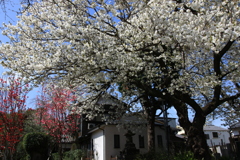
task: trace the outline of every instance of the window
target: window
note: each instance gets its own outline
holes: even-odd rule
[[[205,134],[205,138],[208,139],[209,139],[209,134]]]
[[[139,135],[139,148],[144,148],[144,136]]]
[[[114,135],[114,148],[120,148],[120,135]]]
[[[213,138],[218,138],[218,133],[216,132],[212,132]]]
[[[163,144],[162,135],[157,135],[157,143],[158,147],[163,147]]]

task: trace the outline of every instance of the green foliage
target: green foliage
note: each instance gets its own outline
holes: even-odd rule
[[[19,159],[20,160],[31,160],[31,158],[29,154],[26,154],[25,156]]]
[[[144,154],[140,154],[134,159],[137,160],[164,160],[169,159],[169,158],[166,152],[154,152],[152,151]]]
[[[46,133],[44,129],[42,124],[39,124],[41,118],[40,117],[36,117],[37,109],[29,109],[25,111],[24,116],[27,118],[24,121],[24,134],[36,132],[42,133]]]
[[[64,153],[64,160],[81,160],[81,156],[82,158],[84,156],[84,152],[83,151],[79,149],[74,149],[76,150],[71,150],[67,152]]]
[[[44,133],[45,132],[42,126],[38,124],[37,125],[34,121],[33,123],[33,120],[25,120],[24,125],[24,132],[25,134],[30,133],[37,132]]]
[[[52,153],[52,159],[55,160],[60,160],[60,155],[57,153]]]
[[[49,138],[46,134],[42,133],[34,132],[33,133],[29,133],[24,136],[23,142],[23,146],[27,153],[31,155],[33,152],[37,152],[43,154],[45,154],[48,148]]]
[[[74,142],[71,146],[71,150],[76,150],[77,148],[77,144],[75,143]]]
[[[197,160],[194,158],[194,154],[192,152],[188,151],[189,152],[185,152],[176,154],[176,156],[174,156],[174,160]]]
[[[223,156],[224,157],[220,157],[219,160],[233,160],[234,158],[227,157]]]
[[[76,150],[72,150],[65,152],[64,151],[63,160],[80,160],[82,159],[80,158],[84,156],[84,152],[80,149],[74,149]],[[52,156],[53,160],[60,160],[60,157],[58,153],[53,153]]]
[[[171,154],[168,155],[167,152],[162,151],[160,152],[149,152],[145,154],[141,154],[136,157],[135,160],[165,160],[169,159],[174,160],[197,160],[194,157],[193,153],[191,152],[185,152],[179,153],[175,155]]]
[[[17,146],[16,149],[16,154],[15,152],[16,156],[15,154],[16,159],[23,160],[30,160],[30,156],[29,156],[24,148],[23,143],[23,141],[20,141]]]

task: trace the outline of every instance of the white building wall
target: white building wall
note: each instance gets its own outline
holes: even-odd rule
[[[120,155],[120,151],[123,151],[125,147],[126,139],[125,135],[127,132],[127,130],[117,128],[116,125],[105,125],[107,126],[103,126],[99,129],[96,129],[96,130],[92,132],[92,138],[91,136],[94,154],[94,160],[110,160],[111,156],[115,157]],[[133,142],[140,153],[146,153],[148,150],[148,144],[147,127],[141,131],[135,134],[132,138],[133,138]],[[167,140],[166,133],[162,126],[156,126],[155,129],[155,144],[157,149],[162,150],[163,148],[167,149]],[[114,135],[119,135],[120,137],[120,148],[114,148]],[[140,148],[139,141],[139,135],[143,136],[144,138],[144,148]],[[159,135],[162,139],[161,138],[163,147],[159,147],[159,141],[158,139]],[[172,125],[173,127],[175,123],[173,119],[171,127]]]
[[[207,139],[208,146],[213,147],[211,146],[217,145],[221,145],[223,141],[223,145],[224,144],[230,143],[229,140],[230,135],[229,135],[228,131],[216,131],[212,130],[214,131],[204,131],[204,133],[209,135],[209,139]],[[213,132],[217,132],[218,133],[218,137],[216,138],[217,137],[213,137]]]
[[[105,144],[106,150],[106,160],[110,160],[111,155],[112,156],[116,156],[119,155],[120,151],[122,151],[124,148],[124,144],[125,146],[126,139],[124,135],[125,134],[125,130],[121,130],[119,131],[117,127],[114,125],[108,125],[104,127],[105,135],[106,139],[105,137],[106,142]],[[120,135],[120,148],[114,148],[114,137],[115,133],[116,135]]]
[[[158,126],[159,127],[155,127],[155,146],[157,150],[159,149],[160,150],[164,149],[162,148],[167,149],[167,139],[165,130],[164,130]],[[163,146],[161,146],[163,147],[159,146],[158,142],[159,144],[158,140],[158,136],[161,136],[162,138],[162,142]]]
[[[136,133],[133,137],[133,142],[135,145],[137,150],[138,148],[139,150],[139,152],[142,153],[146,153],[148,150],[148,145],[147,147],[148,138],[147,140],[148,136],[147,138],[147,133],[145,129],[143,129],[138,133]],[[144,138],[144,148],[140,148],[139,139],[139,135],[143,136]]]
[[[174,118],[170,119],[170,121],[168,123],[169,126],[173,128],[176,128],[177,124],[176,126],[176,118]]]
[[[115,125],[107,125],[93,132],[92,133],[92,137],[94,156],[95,160],[110,160],[111,156],[119,156],[120,152],[124,150],[126,141],[125,133],[126,135],[127,131],[127,130],[117,128]],[[133,136],[133,142],[140,153],[145,153],[148,151],[148,147],[147,142],[148,142],[147,131],[145,127],[143,130]],[[162,150],[162,148],[166,148],[167,139],[165,135],[165,130],[164,130],[158,126],[155,129],[155,143],[157,148]],[[115,134],[120,136],[120,148],[114,148],[114,136]],[[139,135],[143,136],[144,138],[144,148],[140,148],[139,143]],[[162,147],[158,147],[158,136],[162,136],[162,142],[163,146]]]
[[[108,125],[104,127],[105,131],[105,136],[106,144],[105,142],[106,148],[106,160],[109,160],[111,156],[119,156],[120,152],[124,150],[126,142],[126,138],[125,135],[127,132],[127,130],[118,128],[114,125]],[[146,131],[142,131],[142,132],[136,134],[131,138],[133,138],[133,142],[135,145],[136,149],[139,149],[140,153],[146,153],[147,151],[147,135]],[[115,134],[120,136],[120,148],[114,148],[114,136]],[[139,135],[143,136],[144,138],[144,148],[139,148]]]
[[[92,142],[93,148],[94,160],[105,160],[104,155],[104,135],[103,137],[104,131],[102,130],[97,130],[97,131],[92,133]]]

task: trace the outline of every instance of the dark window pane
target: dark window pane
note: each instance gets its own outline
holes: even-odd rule
[[[139,135],[139,148],[144,148],[144,136]]]
[[[120,135],[114,135],[114,148],[120,148]]]
[[[218,138],[218,133],[216,132],[212,132],[213,138]]]
[[[209,139],[209,134],[205,134],[206,139]]]
[[[163,144],[162,135],[157,135],[157,143],[158,147],[163,147]]]

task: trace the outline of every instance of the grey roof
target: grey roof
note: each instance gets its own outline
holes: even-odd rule
[[[217,126],[211,125],[206,125],[208,126],[204,126],[204,131],[228,131],[228,129]]]
[[[230,126],[230,128],[240,128],[240,122],[238,122]]]

